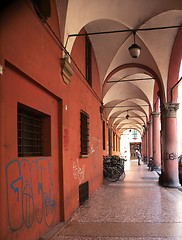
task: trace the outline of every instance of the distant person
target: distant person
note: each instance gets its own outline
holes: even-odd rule
[[[138,161],[138,165],[142,165],[140,164],[141,158],[141,154],[139,150],[136,150],[135,153],[137,157]]]

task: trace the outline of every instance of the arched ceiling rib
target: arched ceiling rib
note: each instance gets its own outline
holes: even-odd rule
[[[133,42],[133,36],[132,32],[96,35],[89,36],[93,47],[98,67],[102,92],[103,102],[107,120],[117,129],[122,128],[118,131],[123,132],[125,128],[133,127],[142,132],[143,127],[142,125],[148,121],[149,115],[153,108],[154,81],[156,80],[162,95],[162,100],[165,101],[166,95],[168,72],[169,63],[174,42],[179,28],[172,29],[145,31],[136,31],[136,43],[141,46],[141,53],[138,59],[134,59],[129,55],[128,48]],[[64,35],[64,42],[70,54],[76,37],[67,37],[71,34],[78,34],[83,27],[88,33],[93,32],[99,32],[126,29],[134,29],[153,28],[165,26],[178,26],[182,24],[182,0],[136,0],[129,0],[125,1],[119,0],[75,0],[68,0],[66,13],[62,15],[67,16],[64,20],[65,24]],[[127,110],[137,117],[130,118],[130,124],[122,117],[126,116]],[[58,11],[61,16],[62,10],[58,10],[61,6],[61,0],[57,0]],[[154,79],[130,81],[132,79],[138,79],[142,78],[152,78]],[[134,107],[126,107],[131,103]],[[108,83],[112,81],[116,82]]]
[[[118,115],[124,112],[130,111],[134,109],[136,113],[138,110],[145,114],[146,114],[147,118],[148,117],[147,113],[148,114],[150,107],[150,105],[144,101],[140,99],[131,99],[119,103],[115,105],[114,106],[113,102],[109,103],[110,104],[105,105],[105,107],[107,114],[108,118],[109,118],[115,114],[117,113]]]
[[[150,102],[147,96],[142,90],[141,88],[130,82],[124,82],[122,83],[118,83],[113,85],[105,95],[103,99],[103,101],[104,105],[114,100],[115,100],[119,99],[120,101],[133,98],[139,98],[147,102],[147,103],[151,103]],[[113,92],[115,93],[113,96]]]

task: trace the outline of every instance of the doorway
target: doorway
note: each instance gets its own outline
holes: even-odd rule
[[[130,160],[132,160],[136,159],[135,152],[137,150],[139,150],[141,153],[141,142],[130,142]]]

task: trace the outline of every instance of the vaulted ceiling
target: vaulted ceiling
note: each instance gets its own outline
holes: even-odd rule
[[[57,5],[59,13],[62,36],[67,49],[70,53],[76,37],[67,37],[72,34],[78,34],[83,27],[87,33],[95,33],[104,32],[106,33],[89,35],[95,54],[99,72],[102,95],[102,99],[106,114],[107,120],[117,129],[122,133],[127,128],[134,128],[142,132],[143,127],[146,123],[150,113],[153,109],[154,93],[154,89],[155,83],[158,84],[158,88],[163,90],[165,98],[167,93],[167,88],[168,70],[172,49],[178,32],[182,23],[182,0],[99,0],[57,0]],[[135,41],[141,48],[141,55],[137,58],[132,58],[129,53],[128,49],[134,42],[133,30],[136,30]],[[168,27],[173,26],[172,28],[160,29],[162,27]],[[127,114],[131,117],[129,119],[125,118]]]

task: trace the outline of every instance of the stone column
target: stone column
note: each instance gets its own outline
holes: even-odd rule
[[[177,129],[176,112],[179,108],[179,104],[177,103],[166,103],[161,107],[162,113],[162,123],[163,121],[162,128],[162,144],[163,148],[162,151],[163,171],[161,175],[159,180],[160,184],[164,186],[165,187],[171,187],[175,188],[176,187],[180,187],[178,173],[178,166],[177,139]]]
[[[145,132],[143,132],[142,137],[141,141],[142,139],[142,153],[141,151],[142,155],[142,160],[144,158],[145,154]]]
[[[146,128],[146,153],[147,163],[149,159],[149,127],[147,123],[145,130]]]
[[[146,124],[148,124],[148,132],[149,130],[148,139],[148,150],[149,148],[148,152],[149,156],[147,157],[153,157],[153,148],[152,133],[152,121],[150,121]]]
[[[143,134],[142,141],[142,145],[143,149],[142,154],[142,158],[145,164],[147,160],[147,128],[145,127]]]
[[[153,156],[154,170],[157,169],[159,169],[161,166],[161,151],[160,134],[160,113],[158,112],[152,112],[152,116],[153,132]]]

